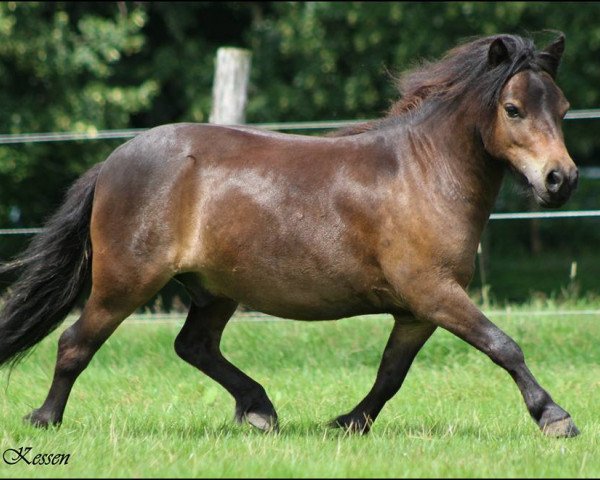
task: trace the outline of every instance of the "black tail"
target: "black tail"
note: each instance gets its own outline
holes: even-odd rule
[[[101,164],[97,164],[76,181],[70,188],[62,205],[46,224],[44,230],[33,239],[26,251],[13,261],[0,265],[0,274],[20,272],[20,277],[12,286],[5,298],[0,317],[0,366],[8,363],[15,364],[22,359],[28,350],[57,328],[72,308],[90,276],[91,256],[90,225],[92,203],[96,184]]]

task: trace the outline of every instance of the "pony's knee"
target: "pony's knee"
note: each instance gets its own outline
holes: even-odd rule
[[[174,349],[177,355],[183,360],[189,362],[191,355],[190,349],[188,344],[180,335],[176,337],[174,344]]]
[[[212,355],[209,348],[201,342],[194,342],[184,336],[178,335],[174,343],[174,348],[177,355],[183,360],[201,369],[201,370],[212,363],[214,360],[214,355]]]
[[[517,343],[509,337],[505,335],[495,335],[487,347],[487,353],[491,360],[509,371],[513,371],[523,364],[525,360],[523,352]]]

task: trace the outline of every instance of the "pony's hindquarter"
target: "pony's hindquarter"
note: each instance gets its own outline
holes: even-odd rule
[[[97,178],[102,164],[93,167],[76,182],[68,191],[65,202],[46,224],[43,232],[37,235],[22,255],[0,267],[0,274],[20,274],[19,279],[13,284],[5,298],[4,306],[0,314],[0,364],[15,363],[23,357],[28,350],[57,328],[71,310],[89,278],[91,261],[91,247],[89,229],[93,198]]]
[[[32,425],[45,426],[61,423],[65,407],[75,381],[87,366],[97,351],[117,328],[121,322],[158,292],[173,275],[173,271],[165,267],[164,255],[151,247],[167,246],[160,239],[168,237],[160,234],[162,230],[156,218],[144,211],[147,205],[156,205],[144,194],[151,195],[157,175],[144,169],[148,164],[136,162],[137,158],[131,155],[131,144],[136,145],[135,139],[116,150],[104,163],[101,171],[97,173],[92,207],[88,210],[87,233],[93,252],[93,261],[91,265],[91,292],[79,319],[62,333],[59,339],[57,358],[53,380],[48,395],[42,406],[25,417]],[[119,165],[134,169],[127,172],[120,171]],[[139,188],[140,183],[149,182],[148,188]],[[114,191],[114,185],[122,187],[118,193]]]
[[[224,299],[217,300],[199,285],[194,275],[178,271],[177,266],[182,260],[180,252],[188,249],[185,239],[190,228],[188,219],[193,218],[193,207],[196,203],[194,178],[198,171],[195,158],[154,147],[153,135],[166,133],[172,127],[164,127],[134,139],[115,151],[100,168],[94,169],[94,181],[85,202],[81,202],[81,229],[85,234],[85,243],[79,239],[79,245],[86,250],[86,280],[91,275],[91,293],[79,319],[60,336],[54,377],[48,395],[42,406],[25,417],[33,425],[42,427],[61,423],[72,386],[98,350],[125,318],[159,291],[170,278],[175,277],[190,291],[193,303],[186,325],[176,342],[176,351],[182,358],[225,386],[236,399],[236,416],[266,430],[277,429],[277,415],[262,387],[223,358],[219,346],[222,331],[237,305],[235,301]],[[60,241],[53,236],[47,239],[48,248],[59,249]],[[37,269],[50,268],[48,259],[40,258]],[[65,206],[82,199],[76,195],[70,195]],[[64,314],[68,313],[72,304],[64,306]],[[165,135],[160,137],[168,142],[171,137]],[[68,280],[60,276],[57,281],[64,282]],[[63,206],[60,212],[71,210]]]

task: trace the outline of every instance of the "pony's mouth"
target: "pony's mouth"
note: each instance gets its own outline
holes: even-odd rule
[[[515,168],[511,168],[511,172],[513,173],[513,177],[517,180],[517,184],[526,192],[527,190],[531,191],[534,199],[538,205],[544,208],[558,208],[564,205],[570,197],[570,191],[565,196],[565,192],[557,193],[551,192],[544,187],[539,187],[524,174]]]
[[[539,193],[535,186],[531,185],[531,189],[533,193],[533,196],[537,204],[545,208],[558,208],[565,204],[568,199],[570,195],[563,196],[559,196],[553,195],[550,192],[546,191]]]
[[[509,169],[518,186],[522,188],[524,192],[530,191],[537,204],[545,208],[558,208],[564,205],[569,199],[577,186],[577,172],[573,175],[569,176],[563,174],[561,183],[557,185],[552,183],[552,177],[548,176],[541,178],[536,174],[528,174],[519,170],[511,163]]]

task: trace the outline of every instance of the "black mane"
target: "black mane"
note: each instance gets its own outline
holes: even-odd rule
[[[336,136],[344,136],[356,134],[375,129],[379,126],[389,124],[391,118],[400,117],[408,113],[418,111],[427,100],[436,99],[439,106],[454,106],[468,102],[467,107],[472,114],[479,115],[489,112],[498,100],[501,91],[507,80],[522,70],[545,71],[554,77],[556,66],[545,52],[536,50],[533,40],[515,35],[502,34],[488,37],[477,38],[454,48],[438,61],[432,62],[424,62],[419,66],[400,75],[395,81],[402,98],[394,103],[384,118],[338,130],[329,135]],[[508,51],[507,59],[494,66],[488,61],[491,44],[500,38]]]

